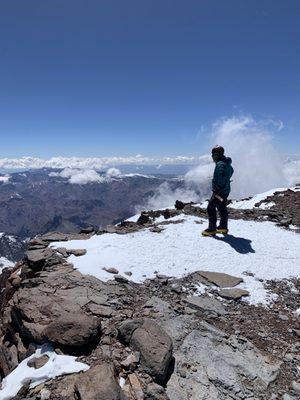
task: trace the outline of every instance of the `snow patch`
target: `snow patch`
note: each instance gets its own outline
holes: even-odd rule
[[[0,177],[0,182],[4,183],[4,184],[9,182],[9,181],[11,177],[10,175],[3,175],[1,176]]]
[[[76,361],[76,357],[71,356],[59,355],[54,352],[52,346],[48,344],[38,347],[35,353],[21,362],[16,369],[15,369],[2,380],[2,388],[0,391],[0,400],[9,400],[14,398],[22,387],[23,386],[29,383],[31,388],[32,388],[50,379],[52,379],[62,375],[81,372],[82,371],[87,371],[90,367],[86,364]],[[27,365],[29,360],[46,355],[50,358],[43,367],[36,369]]]
[[[276,205],[276,203],[274,202],[264,202],[258,206],[258,208],[266,210],[267,209],[269,209]]]
[[[11,268],[15,265],[14,264],[13,262],[9,260],[5,257],[1,256],[3,257],[0,257],[0,274],[1,274],[3,269],[6,268]]]
[[[273,189],[256,195],[250,199],[233,201],[229,206],[230,208],[241,209],[250,209],[255,208],[255,204],[262,201],[266,200],[267,197],[272,196],[273,196],[275,192],[283,192],[289,189],[287,188],[276,188],[278,189]],[[275,205],[275,203],[270,202],[265,206],[261,205],[259,208],[265,209],[266,208],[270,208],[273,205]],[[271,203],[270,207],[267,206],[270,205]]]

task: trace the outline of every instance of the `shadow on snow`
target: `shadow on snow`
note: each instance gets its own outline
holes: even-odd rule
[[[233,236],[233,235],[228,234],[222,237],[216,236],[213,237],[217,240],[219,240],[227,243],[237,252],[241,254],[255,253],[255,251],[252,247],[251,245],[252,241],[248,239]]]

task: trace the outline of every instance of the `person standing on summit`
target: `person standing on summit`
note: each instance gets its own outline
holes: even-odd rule
[[[224,148],[221,146],[215,146],[212,150],[212,158],[216,165],[215,166],[212,183],[212,196],[209,201],[207,209],[209,220],[209,227],[202,232],[202,236],[213,236],[218,233],[223,234],[228,234],[228,219],[227,200],[231,189],[230,184],[230,179],[234,171],[231,165],[232,161],[230,157],[225,157],[224,152]],[[219,211],[220,217],[220,222],[217,227],[217,210]]]

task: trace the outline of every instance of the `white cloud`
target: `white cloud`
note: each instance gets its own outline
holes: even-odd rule
[[[106,171],[106,175],[108,178],[119,177],[121,175],[121,171],[119,169],[115,168],[110,168]]]
[[[60,177],[68,179],[69,183],[76,184],[98,183],[101,183],[105,181],[105,178],[101,177],[95,170],[75,169],[70,168],[66,168],[59,172],[53,172],[48,175],[51,177]]]
[[[264,192],[273,188],[290,186],[300,183],[300,161],[298,156],[294,159],[285,157],[276,150],[272,140],[275,132],[282,129],[283,125],[281,121],[268,120],[256,121],[252,116],[240,116],[236,117],[219,119],[213,124],[207,140],[211,148],[217,144],[222,145],[225,149],[226,155],[231,157],[233,162],[234,174],[232,178],[231,198],[242,198]],[[208,197],[211,192],[211,183],[214,167],[210,154],[199,157],[199,165],[191,169],[184,177],[185,187],[175,191],[169,185],[162,185],[148,201],[145,207],[161,208],[165,206],[171,206],[178,199],[184,201],[200,201]]]
[[[217,144],[222,145],[225,149],[226,155],[232,158],[233,162],[234,174],[232,178],[232,197],[238,198],[247,196],[266,191],[272,188],[295,184],[300,175],[297,161],[284,160],[284,156],[277,151],[273,143],[274,130],[280,130],[283,125],[281,121],[268,120],[260,121],[256,121],[252,116],[238,116],[240,117],[225,118],[217,120],[212,126],[209,139],[211,147]],[[211,180],[214,165],[211,160],[209,155],[208,163],[194,168],[187,173],[185,179],[189,184],[202,185],[207,181]]]
[[[154,209],[152,210],[174,207],[175,200],[180,200],[185,202],[196,201],[199,197],[197,193],[192,189],[185,187],[180,188],[172,189],[168,182],[163,182],[159,187],[155,194],[151,197],[148,200],[145,205],[140,205],[135,207],[137,213],[144,210]]]
[[[7,183],[8,183],[11,177],[10,175],[3,175],[1,176],[0,177],[0,182]]]

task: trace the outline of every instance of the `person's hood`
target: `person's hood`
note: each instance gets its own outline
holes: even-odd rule
[[[229,157],[227,157],[223,155],[224,156],[221,156],[218,160],[218,161],[222,161],[230,165],[232,164],[232,159]]]

